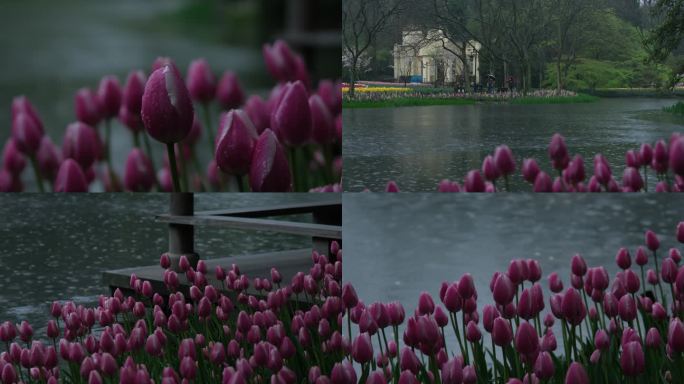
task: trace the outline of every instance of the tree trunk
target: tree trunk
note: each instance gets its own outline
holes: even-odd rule
[[[468,58],[466,54],[466,42],[463,42],[461,48],[461,52],[463,60],[462,59],[463,64],[464,86],[466,93],[470,93],[472,91],[470,85],[470,69],[469,67]]]
[[[353,60],[352,65],[350,69],[350,76],[349,93],[349,97],[353,99],[355,95],[356,70],[358,61],[357,57],[352,59]]]
[[[561,33],[561,28],[560,21],[558,25],[559,41],[559,46],[556,65],[557,77],[557,90],[559,93],[562,89],[561,64],[563,49],[563,45]]]

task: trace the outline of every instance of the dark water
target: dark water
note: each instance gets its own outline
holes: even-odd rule
[[[109,1],[101,0],[71,0],[65,1],[29,0],[29,1],[0,1],[0,51],[2,55],[0,62],[0,143],[4,143],[10,133],[10,105],[13,97],[23,94],[29,98],[39,111],[49,136],[56,144],[61,145],[63,133],[68,123],[74,122],[73,96],[80,87],[96,88],[103,75],[115,74],[123,84],[128,73],[135,68],[148,72],[154,59],[159,56],[171,56],[184,73],[191,60],[201,57],[206,58],[216,73],[231,69],[243,79],[243,84],[250,92],[254,86],[264,88],[266,84],[260,46],[240,47],[220,44],[217,39],[203,39],[166,22],[165,15],[175,12],[187,2],[178,0],[154,0],[148,1],[126,0]],[[127,156],[132,146],[132,136],[126,127],[114,121],[112,131],[112,153],[115,170],[121,174]],[[32,170],[26,169],[23,176],[29,188],[34,190]],[[153,141],[155,155],[161,157],[164,147]]]
[[[356,191],[368,188],[373,191],[382,191],[389,180],[395,180],[403,191],[434,191],[441,179],[447,178],[461,182],[469,169],[481,169],[482,159],[500,144],[508,144],[521,163],[522,158],[535,157],[547,172],[551,169],[547,159],[547,146],[553,134],[558,132],[565,136],[571,154],[581,154],[591,175],[591,160],[596,153],[603,153],[621,178],[625,151],[646,142],[669,137],[672,132],[682,131],[682,124],[661,111],[662,107],[677,103],[672,99],[603,99],[595,103],[560,105],[524,105],[486,104],[466,106],[439,106],[369,109],[347,109],[343,113],[345,131],[344,144],[345,167],[344,190]],[[512,182],[515,189],[525,191],[531,190],[517,174]]]
[[[154,222],[154,214],[168,212],[168,194],[76,194],[67,195],[49,194],[0,194],[0,268],[2,275],[0,282],[0,321],[10,320],[15,322],[24,319],[44,324],[49,305],[54,300],[74,300],[80,303],[94,303],[98,295],[108,291],[101,281],[101,273],[106,270],[158,263],[159,255],[168,249],[167,224]],[[310,238],[267,232],[199,227],[195,232],[196,250],[205,259],[250,253],[310,247]],[[323,196],[304,194],[197,194],[195,198],[195,210],[266,206],[280,203],[312,201]],[[297,215],[296,220],[305,219]]]
[[[493,301],[488,285],[493,272],[506,270],[512,258],[534,258],[540,261],[543,271],[542,286],[547,289],[546,277],[555,270],[563,279],[565,286],[569,286],[570,258],[579,252],[590,266],[605,265],[612,277],[617,269],[614,261],[617,250],[624,245],[634,255],[636,248],[644,243],[644,230],[651,229],[658,234],[665,252],[673,246],[684,252],[684,245],[677,243],[674,232],[677,223],[684,220],[684,198],[673,196],[533,196],[525,194],[489,196],[426,194],[345,194],[343,200],[345,248],[344,280],[352,283],[366,304],[398,300],[404,305],[407,314],[414,313],[420,293],[427,290],[439,303],[439,289],[442,281],[456,281],[466,272],[473,274],[479,296],[478,309]],[[456,342],[453,333],[449,332],[452,347]]]

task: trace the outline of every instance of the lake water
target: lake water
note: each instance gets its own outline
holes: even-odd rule
[[[0,3],[0,49],[2,56],[0,69],[0,143],[4,143],[10,133],[10,105],[13,97],[23,94],[27,96],[36,107],[44,122],[47,133],[56,144],[61,145],[64,128],[75,119],[73,97],[77,89],[84,87],[96,88],[102,76],[110,74],[116,75],[123,84],[130,70],[141,69],[148,73],[153,60],[159,56],[170,56],[184,73],[191,60],[201,57],[206,58],[216,73],[231,69],[239,75],[248,91],[265,88],[272,82],[264,73],[260,46],[240,47],[221,44],[218,39],[210,40],[186,33],[177,26],[165,24],[163,16],[174,12],[186,2],[178,0],[155,0],[142,2],[134,0],[109,1],[74,0],[66,1],[31,0],[27,1],[4,1]],[[128,154],[132,146],[132,136],[126,127],[114,121],[112,127],[112,153],[115,170],[121,175]],[[32,171],[28,168],[23,174],[28,190],[35,190]],[[158,166],[164,149],[160,144],[152,140]]]
[[[358,191],[367,188],[373,191],[382,191],[389,180],[395,180],[403,191],[435,191],[440,180],[447,178],[461,182],[469,169],[480,169],[482,160],[500,144],[508,144],[521,163],[522,158],[535,157],[544,169],[549,170],[547,147],[552,135],[557,132],[565,136],[571,154],[577,153],[583,155],[589,174],[593,173],[591,160],[596,153],[603,153],[621,178],[625,151],[636,147],[642,143],[669,137],[672,132],[682,131],[682,122],[661,111],[662,107],[677,103],[675,99],[602,99],[596,103],[556,105],[533,105],[481,104],[466,106],[440,106],[343,110],[343,122],[345,130],[343,150],[345,159],[344,191]],[[532,189],[517,174],[512,181],[514,189],[525,191]]]
[[[98,295],[109,293],[102,281],[103,270],[157,264],[160,254],[168,249],[167,224],[154,222],[154,214],[168,212],[169,194],[0,194],[0,245],[0,268],[3,272],[0,282],[0,322],[26,320],[42,325],[46,322],[50,303],[54,300],[72,300],[86,304],[94,303]],[[196,251],[205,259],[252,253],[310,247],[310,238],[269,232],[201,227],[195,231]],[[309,194],[197,194],[195,198],[195,210],[266,206],[280,203],[313,201],[324,196]]]
[[[534,258],[540,261],[543,271],[542,285],[546,291],[548,286],[546,278],[551,272],[558,272],[569,287],[570,259],[576,252],[582,255],[589,266],[605,265],[612,277],[617,269],[614,261],[617,250],[624,245],[634,255],[636,248],[644,243],[644,230],[651,229],[658,234],[665,252],[672,246],[684,251],[684,246],[676,242],[675,229],[677,223],[684,220],[684,198],[672,195],[629,196],[625,195],[568,195],[564,196],[519,194],[511,195],[395,194],[343,194],[345,257],[343,280],[353,284],[359,296],[365,303],[399,301],[404,305],[407,314],[414,313],[420,293],[427,290],[438,303],[441,281],[456,281],[466,272],[472,273],[479,296],[478,308],[493,302],[489,287],[490,278],[495,271],[505,271],[512,258]],[[450,352],[457,342],[450,330],[447,334]],[[547,290],[546,306],[549,311]]]

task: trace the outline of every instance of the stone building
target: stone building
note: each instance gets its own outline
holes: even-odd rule
[[[468,68],[471,82],[480,83],[479,62],[479,52],[482,46],[479,42],[471,40],[466,43],[466,66],[454,52],[462,53],[462,43],[455,43],[446,38],[441,30],[430,30],[426,32],[415,30],[410,30],[402,32],[402,42],[394,46],[393,54],[394,62],[394,78],[398,80],[407,79],[411,82],[418,82],[442,84],[453,84],[463,80],[463,67]]]

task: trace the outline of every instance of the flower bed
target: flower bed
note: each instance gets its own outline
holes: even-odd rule
[[[532,158],[517,160],[508,146],[502,145],[496,148],[493,155],[488,155],[483,161],[481,170],[470,170],[463,180],[463,185],[451,180],[442,180],[437,188],[441,192],[484,192],[511,191],[509,180],[516,172],[520,165],[521,176],[530,184],[534,192],[631,192],[648,191],[649,168],[658,181],[655,188],[655,192],[684,192],[684,136],[674,132],[668,142],[660,140],[653,146],[647,143],[642,144],[639,149],[630,150],[625,153],[625,164],[620,185],[613,174],[610,165],[602,154],[595,155],[593,161],[594,174],[589,177],[586,172],[583,157],[578,154],[571,159],[564,138],[559,133],[553,136],[548,147],[549,158],[554,169],[548,172],[541,170],[536,160]],[[386,192],[399,192],[399,188],[393,180],[386,185]],[[554,178],[550,177],[555,173],[559,175]]]
[[[141,70],[131,71],[123,87],[115,76],[104,76],[96,92],[86,87],[78,90],[73,100],[77,122],[67,125],[60,149],[44,132],[43,123],[36,109],[25,96],[16,97],[12,103],[12,135],[4,145],[0,175],[0,191],[20,191],[24,189],[22,175],[28,161],[33,169],[37,190],[43,191],[45,182],[56,192],[86,192],[95,179],[99,179],[107,191],[204,191],[245,190],[270,192],[319,190],[339,182],[341,175],[341,92],[339,83],[324,79],[313,90],[304,61],[281,40],[271,45],[264,45],[263,53],[268,71],[278,82],[266,100],[257,95],[246,96],[236,75],[226,70],[218,82],[206,60],[198,59],[190,63],[185,80],[171,58],[158,58],[153,64],[149,80]],[[130,130],[134,145],[125,162],[123,179],[114,171],[110,147],[112,122],[117,119]],[[202,163],[198,154],[208,150],[213,156],[209,164]],[[153,149],[164,152],[163,164],[155,164]],[[221,111],[216,128],[212,126],[214,105]]]
[[[571,384],[636,382],[684,382],[684,310],[684,270],[680,251],[673,247],[666,253],[654,232],[646,231],[644,246],[637,248],[634,259],[626,248],[618,249],[616,263],[620,269],[612,280],[603,266],[588,267],[580,255],[572,257],[568,288],[555,272],[548,275],[548,311],[541,282],[543,274],[539,262],[533,259],[512,260],[506,272],[494,272],[489,285],[494,304],[478,309],[478,296],[472,276],[466,272],[458,281],[442,283],[438,301],[425,292],[419,296],[416,313],[406,316],[403,306],[398,302],[363,304],[350,284],[343,285],[342,296],[350,323],[348,335],[356,334],[352,342],[350,359],[359,368],[346,370],[347,383],[441,383],[445,384],[476,383],[562,383]],[[684,244],[684,222],[680,222],[676,230],[676,239]],[[453,332],[458,345],[447,345],[445,335]],[[486,345],[482,329],[490,335],[491,343]]]
[[[130,284],[135,296],[125,297],[119,289],[110,297],[100,296],[98,306],[90,309],[71,302],[52,304],[50,310],[52,317],[47,324],[47,334],[36,338],[31,325],[26,322],[16,325],[6,322],[0,325],[0,339],[6,347],[0,355],[0,379],[3,383],[34,382],[141,383],[221,382],[234,384],[262,382],[285,383],[301,382],[301,378],[325,375],[329,377],[336,363],[342,360],[344,352],[341,321],[343,310],[341,299],[342,252],[336,242],[331,245],[331,260],[313,251],[311,270],[297,273],[290,283],[283,282],[279,271],[271,269],[271,279],[251,278],[242,274],[236,264],[227,270],[217,267],[215,271],[207,271],[203,260],[193,269],[183,256],[179,266],[191,284],[187,294],[181,293],[178,274],[169,268],[170,262],[167,254],[161,257],[165,283],[170,293],[167,298],[153,291],[150,282],[131,276]],[[209,273],[214,273],[217,282],[213,285],[208,283]]]

